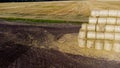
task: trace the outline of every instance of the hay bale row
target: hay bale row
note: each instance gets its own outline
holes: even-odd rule
[[[120,52],[120,42],[116,41],[106,40],[91,40],[79,39],[79,47],[84,48],[89,48],[98,50],[102,50],[111,51]]]
[[[105,32],[90,32],[80,31],[78,37],[78,38],[83,39],[89,39],[102,40],[107,40],[120,41],[120,33],[107,32],[103,33]]]
[[[103,33],[108,32],[116,32],[120,33],[120,25],[113,25],[99,24],[83,24],[81,29],[79,30],[82,31],[86,31],[90,32],[88,31],[101,32],[105,32]]]
[[[120,41],[120,33],[107,32],[103,33],[105,32],[95,32],[89,31],[91,32],[80,31],[79,34],[78,38],[82,39],[86,39],[97,40],[109,40],[116,41]]]
[[[91,13],[91,17],[89,19],[89,24],[83,24],[81,29],[80,30],[78,38],[79,46],[83,48],[93,48],[98,50],[102,50],[111,51],[120,52],[120,17],[119,19],[120,15],[120,11],[118,10],[93,10]]]
[[[78,38],[85,39],[90,39],[103,40],[113,40],[117,41],[120,40],[120,33],[114,33],[110,32],[112,33],[108,32],[103,33],[105,32],[91,32],[93,31],[89,32],[81,31],[80,30]]]
[[[108,24],[115,25],[113,24],[120,25],[120,18],[112,18],[114,17],[103,18],[91,17],[89,17],[89,24],[106,24],[110,25]]]
[[[91,12],[91,16],[96,17],[120,17],[120,10],[92,10]]]

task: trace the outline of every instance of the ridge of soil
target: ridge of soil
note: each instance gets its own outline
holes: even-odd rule
[[[47,26],[42,26],[24,25],[13,25],[2,23],[4,24],[0,24],[0,59],[0,68],[119,68],[120,66],[120,62],[112,61],[107,61],[103,59],[96,59],[83,56],[79,55],[70,54],[68,53],[64,53],[58,50],[47,48],[48,45],[49,47],[51,42],[51,40],[50,42],[47,35],[53,34],[54,37],[53,38],[59,39],[63,34],[72,33],[78,33],[81,26],[82,25],[72,25],[68,27],[63,26],[66,28],[61,27],[57,28],[58,27],[51,27],[50,24],[47,28]],[[32,44],[32,43],[35,41],[33,40],[38,41],[37,44],[39,44],[47,47],[41,48],[34,46],[36,44]],[[31,44],[31,45],[28,44]]]

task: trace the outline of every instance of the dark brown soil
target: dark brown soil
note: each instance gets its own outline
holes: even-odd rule
[[[32,43],[33,40],[37,40],[40,42],[37,44],[45,44],[44,42],[48,40],[47,37],[48,34],[52,34],[56,41],[56,36],[57,38],[57,39],[64,34],[71,33],[78,33],[80,28],[80,25],[73,25],[69,26],[65,25],[60,27],[52,26],[52,28],[49,24],[49,26],[42,26],[24,25],[18,25],[4,24],[3,21],[1,25],[0,23],[0,68],[119,68],[120,66],[120,62],[111,61],[107,61],[103,59],[100,60],[86,57],[84,56],[76,55],[65,53],[63,53],[58,50],[51,49],[47,48],[40,48],[32,46],[27,45],[27,44]],[[31,39],[29,36],[29,35],[33,37]],[[38,39],[39,37],[39,41]]]
[[[0,65],[0,67],[3,68],[119,68],[120,64],[120,63],[118,63],[114,61],[108,61],[110,62],[103,60],[99,60],[95,59],[82,56],[78,55],[74,55],[60,52],[60,51],[55,50],[51,49],[45,49],[33,47],[29,47],[24,45],[15,44],[8,42],[10,43],[5,43],[2,48],[4,48],[4,51],[3,49],[1,53],[0,51],[0,62],[1,60]]]
[[[46,23],[42,24],[36,24],[38,25],[30,24],[26,24],[18,22],[19,23],[14,22],[2,21],[0,21],[0,31],[4,31],[2,30],[7,31],[5,30],[15,31],[22,30],[23,31],[24,30],[29,31],[27,30],[34,31],[40,31],[40,33],[42,29],[43,30],[53,34],[57,40],[58,39],[64,34],[71,33],[78,33],[80,28],[81,28],[81,25],[66,24],[61,23],[63,24],[44,24]]]

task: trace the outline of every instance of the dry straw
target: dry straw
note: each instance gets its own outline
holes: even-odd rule
[[[118,15],[118,10],[109,10],[109,17],[117,17],[118,16],[117,13]]]
[[[96,32],[90,32],[92,31],[88,32],[87,33],[87,39],[95,39],[96,37]]]
[[[116,41],[120,41],[120,33],[115,33],[115,39]]]
[[[103,50],[103,49],[107,51],[112,51],[112,50],[116,52],[120,52],[120,10],[94,10],[91,12],[91,16],[89,18],[89,24],[83,24],[81,29],[79,33],[78,40],[80,48],[81,47],[94,48],[98,50]]]
[[[115,26],[113,25],[106,25],[105,27],[105,31],[108,32],[114,32],[115,28]]]
[[[96,27],[96,31],[99,32],[104,32],[105,30],[105,26],[107,25],[103,24],[97,24]]]
[[[87,24],[82,24],[82,26],[80,30],[81,31],[86,31],[87,29]]]
[[[113,50],[116,52],[120,52],[120,42],[114,42],[113,46]]]
[[[108,11],[109,12],[108,10],[102,10],[100,11],[99,12],[99,16],[105,17],[109,15]]]
[[[95,43],[95,49],[100,50],[102,50],[104,45],[104,40],[96,40]]]
[[[115,28],[115,32],[120,32],[120,26],[116,25]]]
[[[95,44],[94,45],[95,41],[96,40],[87,40],[87,48],[93,48]]]
[[[96,24],[91,24],[87,25],[87,30],[90,31],[95,31],[96,26],[94,25]]]
[[[109,32],[110,33],[106,32],[105,35],[105,40],[114,40],[114,33],[112,31],[111,33]]]
[[[99,10],[92,10],[91,15],[93,17],[99,16]]]
[[[96,32],[96,39],[102,39],[103,41],[104,37],[104,32]]]
[[[80,39],[79,37],[78,41],[79,43],[79,47],[83,47],[82,48],[86,46],[86,40],[84,39]]]
[[[80,31],[79,33],[79,37],[77,38],[86,39],[86,31]]]
[[[117,17],[120,17],[120,10],[118,10]]]
[[[98,18],[98,24],[106,24],[107,20],[107,18]]]
[[[96,24],[97,22],[97,18],[95,17],[89,17],[89,24]]]
[[[117,19],[115,18],[107,18],[107,24],[113,24],[114,27],[114,23],[115,24]]]
[[[113,41],[109,41],[107,39],[104,43],[104,50],[111,51],[113,46]]]
[[[120,25],[120,18],[117,18],[117,20],[116,24],[119,25]]]

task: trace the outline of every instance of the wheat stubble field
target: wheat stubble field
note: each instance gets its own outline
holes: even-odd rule
[[[119,2],[104,2],[88,1],[54,1],[50,2],[27,2],[21,3],[23,2],[13,3],[15,2],[11,3],[0,3],[0,17],[5,17],[5,18],[7,17],[22,18],[43,19],[61,20],[76,21],[82,21],[86,20],[86,19],[89,15],[90,14],[90,10],[95,9],[120,9],[120,7],[118,6],[120,6]]]
[[[67,31],[65,31],[68,25],[61,27],[63,25],[57,26],[55,24],[51,26],[51,24],[47,24],[47,28],[44,28],[38,25],[38,27],[33,28],[33,26],[22,26],[22,28],[19,24],[18,26],[12,25],[11,27],[11,24],[15,24],[13,22],[3,21],[1,21],[0,28],[0,40],[1,44],[0,55],[3,55],[0,57],[0,61],[2,61],[2,63],[0,63],[1,68],[119,68],[120,64],[120,62],[116,62],[119,61],[119,53],[110,52],[102,51],[98,51],[89,49],[85,49],[79,48],[77,40],[77,35],[78,35],[77,31],[73,33],[67,33],[66,32],[71,30],[67,28]],[[104,2],[86,1],[55,1],[51,2],[27,2],[21,3],[23,2],[15,3],[0,3],[0,17],[3,18],[21,18],[40,19],[46,19],[57,20],[76,21],[82,21],[87,20],[85,19],[89,17],[91,9],[120,9],[120,2]],[[79,24],[77,29],[81,27]],[[7,26],[2,24],[7,23]],[[67,34],[60,34],[64,32],[66,33]],[[110,59],[110,61],[106,61],[106,60],[107,59]],[[58,36],[57,40],[55,35],[56,35]],[[76,30],[76,26],[75,29],[72,30],[74,31]],[[105,59],[102,58],[105,57]],[[53,48],[51,49],[48,48]]]

